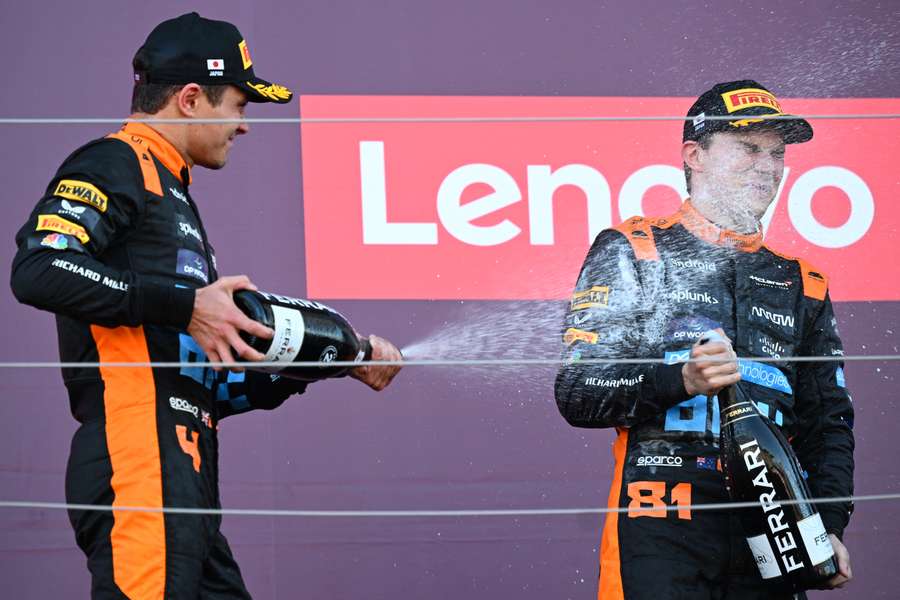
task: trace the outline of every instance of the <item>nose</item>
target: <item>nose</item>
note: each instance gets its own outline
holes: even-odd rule
[[[755,166],[757,171],[768,173],[782,172],[783,168],[783,160],[768,153],[761,153],[761,155],[757,158]]]
[[[238,125],[236,132],[237,135],[242,135],[248,133],[250,129],[249,125],[246,121],[242,120]]]

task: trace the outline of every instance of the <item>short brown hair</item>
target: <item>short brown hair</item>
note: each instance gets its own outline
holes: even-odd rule
[[[691,178],[692,172],[690,167],[685,162],[683,166],[686,182],[686,188],[689,196],[691,193]],[[700,146],[704,150],[708,149],[711,143],[713,134],[700,136],[696,141]]]
[[[131,113],[155,114],[161,110],[172,96],[176,94],[183,88],[185,84],[146,83],[136,82],[133,89],[131,105]],[[212,106],[218,106],[222,102],[227,85],[200,85],[202,90]]]

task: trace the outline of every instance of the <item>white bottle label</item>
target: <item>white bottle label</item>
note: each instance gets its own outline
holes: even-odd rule
[[[834,551],[829,538],[824,528],[820,515],[817,513],[802,520],[797,523],[799,530],[808,554],[813,565],[817,565],[822,563],[834,556]]]
[[[763,534],[758,536],[747,538],[747,541],[759,569],[761,576],[764,580],[779,577],[781,573],[777,560],[770,543],[766,535]]]
[[[290,363],[295,359],[301,348],[305,333],[305,325],[302,314],[298,310],[272,305],[274,321],[274,334],[268,351],[265,356],[265,361]],[[279,371],[282,367],[274,367],[266,370],[273,372]]]

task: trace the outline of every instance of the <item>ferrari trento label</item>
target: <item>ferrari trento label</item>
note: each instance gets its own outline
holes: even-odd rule
[[[49,215],[43,214],[38,216],[38,220],[36,230],[41,231],[52,231],[73,236],[77,238],[82,243],[87,243],[90,239],[88,234],[82,226],[71,222],[56,215]]]
[[[265,356],[265,361],[290,363],[294,360],[299,352],[303,342],[305,331],[305,326],[302,314],[298,310],[272,305],[275,328],[275,332],[268,351]],[[280,370],[276,368],[272,370]]]
[[[747,541],[759,569],[762,579],[768,579],[774,578],[780,576],[780,570],[769,540],[765,534],[762,534],[754,537],[747,538]]]
[[[107,208],[108,202],[108,197],[93,185],[89,183],[76,180],[64,179],[59,181],[53,195],[71,200],[82,202],[94,207],[101,212],[105,212]]]
[[[805,547],[813,565],[817,565],[823,563],[828,560],[835,554],[827,533],[826,532],[819,513],[816,513],[798,522],[797,525]]]

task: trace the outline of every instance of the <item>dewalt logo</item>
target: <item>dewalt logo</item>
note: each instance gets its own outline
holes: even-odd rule
[[[90,183],[74,180],[63,179],[59,181],[56,189],[53,195],[85,203],[90,205],[102,212],[107,211],[108,200],[107,196]]]
[[[594,286],[586,291],[575,292],[571,300],[570,307],[572,311],[576,311],[591,308],[608,306],[609,294],[609,286]]]
[[[771,108],[780,113],[782,112],[780,105],[774,96],[767,91],[755,88],[743,88],[722,94],[725,105],[729,113],[752,107],[762,107]]]

